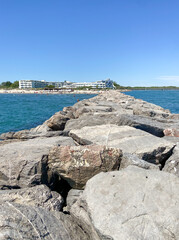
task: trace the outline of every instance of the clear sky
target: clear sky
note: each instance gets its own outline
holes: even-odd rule
[[[31,79],[51,81],[64,81],[64,80],[77,82],[88,81],[94,81],[109,78],[124,86],[151,86],[172,85],[179,86],[179,0],[0,0],[0,82],[7,81],[13,82],[22,79]]]

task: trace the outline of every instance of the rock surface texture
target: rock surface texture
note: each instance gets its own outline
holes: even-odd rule
[[[0,193],[0,200],[5,202],[7,201],[12,203],[16,203],[24,205],[39,207],[42,207],[48,210],[61,210],[63,205],[63,199],[61,195],[56,192],[50,190],[47,186],[43,185],[39,185],[34,187],[28,188],[19,189],[7,190],[1,190]]]
[[[158,164],[162,164],[171,154],[174,144],[165,140],[156,137],[144,131],[127,126],[120,126],[108,124],[104,125],[89,127],[84,127],[81,129],[75,130],[71,130],[69,134],[72,138],[76,140],[80,144],[97,144],[99,145],[104,144],[109,147],[120,148],[124,153],[128,153],[135,154],[142,159],[149,162]]]
[[[175,148],[174,148],[172,156],[167,160],[163,169],[163,170],[174,174],[179,177],[179,144],[178,142]]]
[[[66,146],[54,147],[50,152],[48,157],[48,161],[49,171],[53,173],[53,172],[57,174],[66,180],[72,188],[82,189],[85,185],[88,179],[89,179],[93,176],[102,171],[105,172],[107,171],[118,170],[120,163],[122,155],[122,151],[120,149],[94,145],[88,146]]]
[[[14,142],[0,146],[0,188],[8,188],[27,187],[34,186],[39,184],[44,183],[46,176],[46,163],[48,154],[51,147],[59,145],[75,145],[72,139],[68,137],[53,137],[51,138],[40,138],[32,139],[27,141],[19,142]]]
[[[89,240],[88,236],[72,221],[70,217],[65,217],[62,213],[56,212],[50,212],[44,208],[40,208],[13,203],[7,202],[0,202],[0,229],[1,227],[0,235],[0,239],[31,240],[65,240]]]
[[[134,166],[130,166],[124,170],[116,172],[101,173],[89,180],[83,193],[71,208],[71,214],[75,217],[78,222],[83,224],[86,228],[85,230],[92,233],[91,240],[104,239],[123,240],[154,239],[158,240],[179,239],[179,179],[172,174],[153,170],[145,170]]]

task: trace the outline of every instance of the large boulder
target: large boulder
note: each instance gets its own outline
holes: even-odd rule
[[[49,211],[43,208],[24,205],[13,203],[6,201],[7,202],[0,201],[0,239],[26,240],[60,240],[86,240],[90,239],[86,233],[72,220],[70,216],[65,215],[62,213],[55,211]]]
[[[46,166],[47,158],[50,148],[54,146],[63,145],[75,145],[72,139],[68,137],[62,137],[58,137],[44,138],[37,138],[26,141],[18,142],[11,143],[0,146],[0,188],[9,188],[28,187],[43,183],[46,183],[46,179],[47,171]]]
[[[0,190],[0,200],[5,202],[8,201],[8,202],[31,206],[42,207],[48,210],[56,210],[58,211],[62,209],[64,201],[61,195],[58,193],[54,191],[50,191],[50,189],[45,185],[39,185],[34,187],[28,188],[19,189],[5,190]]]
[[[166,162],[164,167],[163,170],[174,174],[179,177],[179,141],[173,151],[173,154],[171,156]]]
[[[67,181],[72,188],[82,189],[85,185],[88,179],[89,179],[93,176],[102,171],[107,172],[105,171],[117,170],[121,161],[122,153],[120,149],[102,146],[94,145],[89,146],[66,146],[54,147],[50,152],[48,158],[48,163],[49,171],[53,173],[58,175]]]
[[[157,164],[164,164],[167,159],[168,159],[172,152],[173,147],[175,146],[174,143],[166,141],[166,140],[156,137],[144,131],[127,126],[120,126],[109,124],[97,126],[88,127],[84,127],[80,129],[70,131],[69,134],[74,140],[83,145],[88,144],[92,144],[105,145],[108,147],[112,147],[121,149],[124,153],[128,153],[135,154],[140,158],[146,161]]]
[[[71,118],[68,117],[68,114],[62,111],[55,113],[51,118],[46,121],[47,126],[51,129],[56,131],[57,130],[63,130],[67,121]]]
[[[90,232],[92,240],[104,240],[108,239],[115,240],[123,240],[154,239],[158,240],[179,239],[179,179],[172,174],[160,171],[152,170],[147,170],[129,165],[129,167],[120,171],[101,173],[93,177],[87,183],[84,192],[72,206],[70,210],[71,214],[86,232]]]
[[[135,115],[129,114],[124,114],[124,111],[117,112],[105,113],[101,113],[87,114],[78,118],[79,119],[72,119],[67,122],[65,126],[65,131],[69,131],[75,129],[79,129],[86,126],[92,126],[108,124],[114,124],[120,126],[125,125],[134,127],[150,133],[154,135],[159,137],[163,137],[164,135],[164,131],[168,126],[166,123],[160,122],[155,119],[149,118],[142,116]]]

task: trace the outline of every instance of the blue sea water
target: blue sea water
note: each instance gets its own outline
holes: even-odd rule
[[[134,97],[160,106],[166,109],[169,109],[171,113],[175,113],[179,114],[179,90],[133,90],[135,91],[131,91],[124,93],[126,94]]]
[[[68,94],[58,94],[54,95],[50,94],[49,95],[41,94],[0,94],[0,134],[5,132],[14,131],[18,131],[24,129],[29,129],[36,126],[41,124],[55,113],[61,110],[66,106],[71,106],[76,103],[78,99],[81,100],[90,98],[96,95],[78,94],[79,95]]]
[[[51,117],[54,113],[61,110],[66,106],[71,106],[77,102],[77,99],[81,100],[90,98],[96,95],[79,94],[77,95],[70,94],[62,95],[64,94],[55,95],[33,94],[0,94],[0,134],[5,132],[14,131],[18,131],[24,129],[29,129],[36,126],[42,124],[46,120]],[[127,92],[125,93],[127,94],[161,106],[162,107],[169,110],[173,113],[179,113],[179,90],[147,90],[145,91],[139,90]]]

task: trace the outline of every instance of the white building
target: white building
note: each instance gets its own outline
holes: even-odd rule
[[[94,82],[87,82],[75,83],[71,84],[70,88],[71,87],[73,88],[84,87],[99,88],[103,88],[101,89],[108,88],[112,88],[112,89],[114,88],[113,81],[109,79],[105,80],[101,80]]]
[[[20,89],[35,88],[43,88],[49,85],[53,85],[56,88],[74,88],[83,87],[98,88],[102,89],[107,88],[114,88],[113,81],[109,79],[105,80],[101,80],[94,82],[86,82],[74,83],[65,81],[63,82],[47,82],[44,80],[19,80],[19,87]]]
[[[19,87],[20,89],[35,88],[43,88],[49,85],[53,85],[54,87],[58,88],[63,86],[64,82],[47,82],[44,80],[19,80]]]

